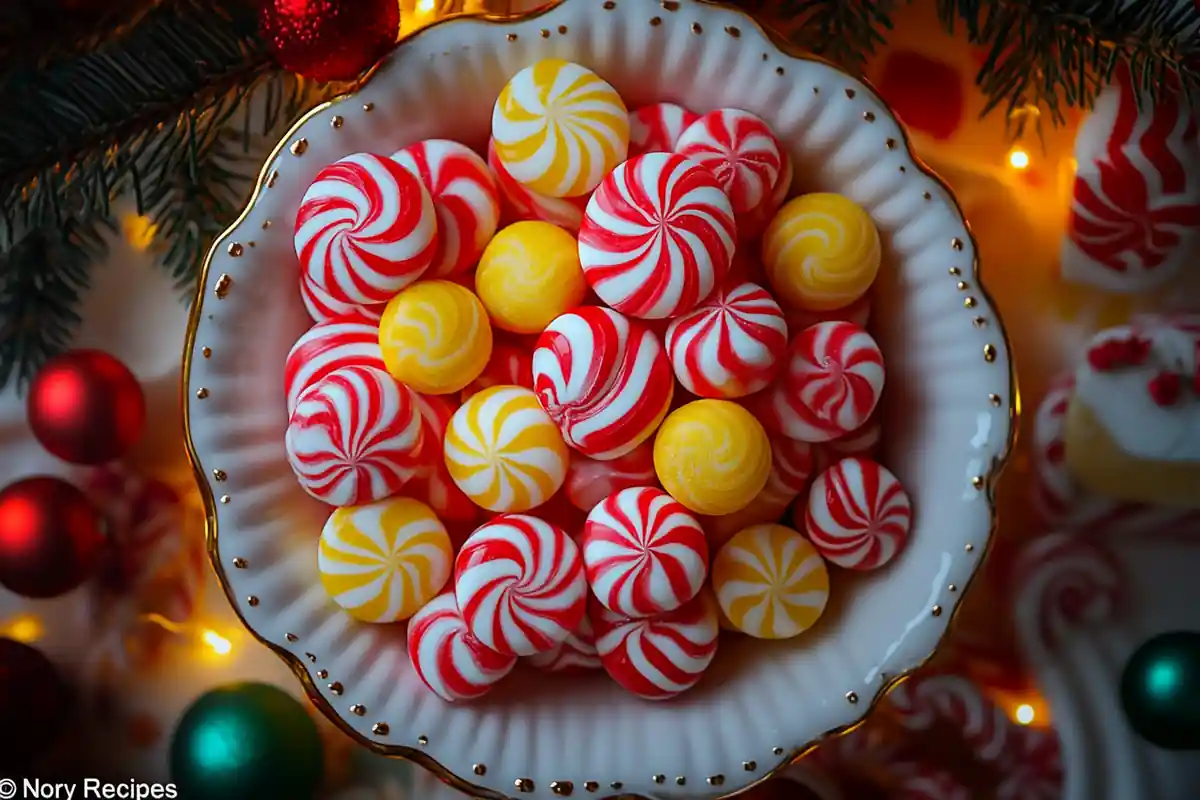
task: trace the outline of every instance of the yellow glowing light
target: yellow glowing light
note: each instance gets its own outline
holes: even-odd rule
[[[231,652],[232,646],[230,641],[213,630],[206,630],[201,633],[201,640],[214,652],[219,655],[227,655]]]
[[[3,629],[3,635],[10,639],[27,644],[39,640],[44,633],[44,629],[39,619],[35,617],[26,615],[17,618],[9,622]]]
[[[1022,704],[1016,707],[1014,714],[1015,721],[1022,725],[1029,725],[1035,720],[1035,710],[1030,704]]]
[[[1027,168],[1030,164],[1030,157],[1028,153],[1022,149],[1016,148],[1011,151],[1008,156],[1008,163],[1015,169],[1022,170]]]
[[[416,7],[416,12],[423,14],[428,14],[434,11],[436,6],[436,0],[418,0]]]
[[[139,251],[146,251],[151,247],[155,240],[157,233],[157,227],[149,217],[129,214],[122,218],[121,222],[122,234],[131,247]]]

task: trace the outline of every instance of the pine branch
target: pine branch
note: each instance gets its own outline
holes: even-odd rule
[[[90,51],[128,27],[138,23],[141,17],[162,0],[93,0],[79,7],[71,0],[8,0],[0,5],[0,62],[12,68],[18,65],[43,66],[57,59]]]
[[[892,15],[910,0],[749,0],[737,4],[759,15],[799,46],[815,54],[829,59],[854,72],[862,72],[865,63],[878,47],[886,43],[886,36],[893,28]]]

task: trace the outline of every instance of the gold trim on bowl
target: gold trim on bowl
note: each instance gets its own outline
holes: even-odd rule
[[[253,209],[263,189],[273,182],[267,170],[307,121],[332,106],[353,98],[378,69],[378,65],[364,74],[351,91],[314,107],[295,122],[267,157],[249,201],[236,220],[214,242],[203,263],[186,333],[182,373],[183,421],[187,452],[205,509],[205,537],[209,559],[230,604],[244,628],[283,661],[297,677],[309,699],[328,720],[358,744],[380,755],[402,758],[433,772],[440,780],[478,800],[513,800],[507,796],[474,784],[452,773],[424,752],[410,747],[384,744],[357,733],[324,698],[301,658],[262,637],[246,620],[233,593],[218,552],[217,506],[228,497],[217,498],[195,451],[190,422],[191,371],[199,324],[202,318],[212,260]],[[984,559],[997,528],[996,481],[1013,453],[1017,435],[1020,403],[1011,343],[993,299],[982,282],[977,243],[967,227],[974,255],[971,271],[975,297],[982,298],[993,313],[991,321],[977,316],[976,324],[991,324],[1009,356],[1008,404],[1009,432],[1001,454],[994,459],[986,474],[972,479],[973,486],[985,494],[991,522],[988,539],[981,546],[968,544],[966,549]],[[719,799],[732,798],[766,781],[828,739],[848,733],[864,722],[886,693],[937,656],[963,604],[963,597],[955,606],[949,622],[933,651],[918,666],[890,678],[869,698],[848,695],[847,701],[863,709],[858,721],[828,731],[790,753],[776,747],[772,754],[779,760],[752,783]],[[760,23],[737,7],[714,0],[696,0],[741,16],[745,25],[761,32],[780,54],[792,60],[816,62],[830,66],[862,84],[882,108],[890,107],[864,78],[854,76],[829,61],[800,50],[778,32]],[[515,16],[454,14],[411,33],[398,45],[438,28],[466,19],[497,25],[519,23],[541,17],[561,3],[554,2]],[[951,187],[915,154],[907,131],[900,127],[904,148],[918,170],[944,190],[959,218],[967,221]],[[964,596],[983,566],[979,564],[959,592]],[[989,363],[996,359],[996,347],[988,344],[982,355]],[[663,10],[672,11],[679,4],[661,0]],[[717,775],[707,781],[711,787],[723,784]],[[1000,407],[1002,399],[991,395],[992,406]],[[967,308],[975,306],[976,298],[967,298]],[[588,794],[601,788],[589,782]],[[956,240],[951,245],[960,251],[964,244]],[[931,612],[941,614],[940,606]]]

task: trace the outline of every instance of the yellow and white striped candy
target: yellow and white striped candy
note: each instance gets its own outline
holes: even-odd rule
[[[495,386],[473,395],[452,417],[443,443],[446,467],[457,486],[480,507],[495,512],[520,512],[532,509],[549,500],[564,482],[569,459],[568,449],[557,427],[529,389],[515,386]]]
[[[490,359],[493,342],[492,329],[486,311],[477,296],[459,284],[442,280],[417,282],[397,295],[387,304],[380,323],[379,336],[383,361],[389,373],[399,381],[421,394],[438,395],[456,393],[478,378]]]
[[[514,75],[501,91],[493,111],[492,136],[496,155],[508,174],[536,194],[557,198],[582,196],[593,190],[609,172],[626,159],[630,134],[628,112],[616,90],[593,72],[577,64],[557,59],[548,59],[533,64]]]
[[[712,564],[712,585],[722,611],[731,625],[750,636],[766,639],[784,639],[794,637],[810,628],[824,611],[829,597],[829,580],[826,565],[811,543],[795,530],[776,524],[761,524],[746,528],[733,536],[718,553]]]
[[[329,517],[322,532],[318,549],[318,566],[322,583],[331,599],[355,618],[370,623],[390,623],[408,619],[440,592],[450,578],[453,562],[453,546],[446,530],[433,511],[423,503],[409,498],[395,497],[364,505],[338,508]]]

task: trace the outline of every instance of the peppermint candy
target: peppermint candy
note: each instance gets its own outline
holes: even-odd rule
[[[578,232],[590,194],[580,197],[562,198],[548,197],[532,191],[512,177],[496,155],[494,143],[489,140],[488,151],[488,164],[496,178],[497,186],[504,201],[508,215],[517,220],[545,221],[574,233]]]
[[[453,592],[448,591],[435,598],[412,617],[407,629],[407,650],[416,674],[429,689],[444,700],[451,702],[473,699],[484,695],[515,666],[516,656],[499,654],[485,647],[469,634],[458,609]]]
[[[309,278],[302,272],[299,282],[301,299],[310,318],[316,323],[336,318],[350,316],[358,316],[377,323],[382,316],[385,304],[362,306],[344,302],[335,299],[322,290],[314,286]]]
[[[912,518],[911,503],[899,480],[888,470],[875,461],[853,457],[844,459],[818,476],[809,495],[805,518],[805,529],[809,539],[825,559],[841,567],[858,570],[876,569],[890,562],[907,542]]]
[[[530,656],[527,660],[530,665],[547,672],[575,672],[602,668],[595,646],[595,633],[586,612],[577,629],[562,642],[546,652]]]
[[[455,483],[449,472],[443,454],[446,431],[457,408],[444,397],[413,393],[421,420],[423,435],[422,453],[419,458],[422,467],[418,477],[406,484],[402,493],[428,504],[443,522],[455,522],[472,523],[477,520],[480,510]]]
[[[680,106],[670,103],[658,103],[642,107],[630,113],[630,135],[629,158],[649,152],[673,152],[682,133],[694,122],[699,119],[699,115]]]
[[[792,308],[785,309],[784,313],[790,334],[794,335],[818,323],[830,321],[844,321],[853,323],[863,328],[867,328],[871,315],[871,302],[869,293],[864,295],[849,305],[831,311],[816,311]]]
[[[346,317],[339,317],[317,323],[296,341],[285,360],[284,377],[287,410],[290,416],[302,392],[335,370],[349,366],[365,366],[385,370],[379,343],[379,328],[377,322],[361,315]]]
[[[496,386],[511,385],[527,388],[532,388],[531,356],[527,348],[503,343],[494,343],[488,363],[479,377],[462,390],[461,397],[463,403],[482,390]]]
[[[635,487],[655,487],[658,481],[653,462],[653,448],[651,442],[644,442],[632,451],[615,459],[604,461],[593,459],[576,452],[572,454],[563,489],[567,497],[574,506],[585,512],[589,512],[607,497],[622,490]]]

